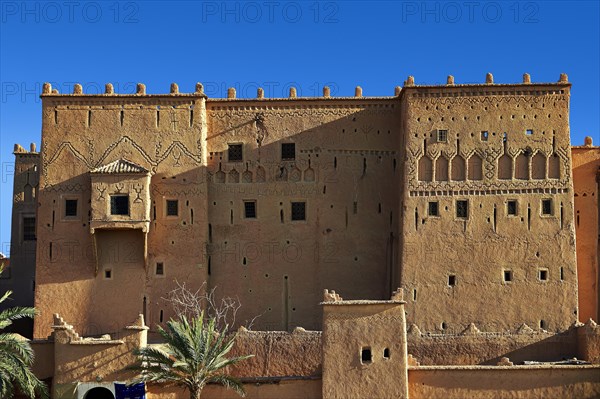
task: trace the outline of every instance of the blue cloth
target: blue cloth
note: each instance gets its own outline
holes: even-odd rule
[[[146,399],[145,390],[145,384],[141,383],[129,386],[125,384],[115,383],[115,389],[116,399]]]

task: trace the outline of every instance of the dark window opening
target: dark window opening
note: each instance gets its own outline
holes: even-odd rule
[[[456,217],[459,218],[468,218],[468,201],[466,200],[457,200],[456,203]]]
[[[361,355],[361,362],[364,363],[371,363],[372,361],[372,357],[371,348],[367,347],[368,348],[362,348]]]
[[[517,201],[515,200],[509,200],[507,203],[507,214],[511,216],[516,216],[518,212],[517,209]]]
[[[178,200],[167,200],[166,203],[166,212],[167,216],[178,216]]]
[[[564,268],[562,267],[560,267],[560,280],[564,280]]]
[[[542,200],[542,214],[545,215],[551,215],[552,213],[552,200],[550,199],[546,199]]]
[[[256,206],[256,201],[244,201],[244,210],[245,218],[255,218],[257,217]]]
[[[306,203],[304,202],[292,202],[291,205],[291,220],[294,221],[301,221],[306,220]]]
[[[455,286],[457,282],[456,280],[456,276],[454,275],[449,275],[448,278],[448,285],[453,287],[454,286]]]
[[[163,321],[163,310],[160,310],[159,321],[161,324]]]
[[[228,151],[228,158],[229,162],[240,161],[244,160],[243,159],[242,148],[242,144],[229,144]]]
[[[383,353],[383,357],[386,359],[389,359],[390,357],[390,352],[389,348],[385,348]]]
[[[111,279],[112,277],[112,270],[110,269],[105,269],[104,274],[105,279]]]
[[[513,276],[512,271],[508,270],[504,270],[503,274],[504,280],[504,282],[511,282],[513,278]]]
[[[78,200],[76,199],[66,199],[65,202],[65,217],[73,217],[77,216],[77,206]]]
[[[428,215],[431,216],[439,216],[439,204],[437,201],[433,201],[428,203]]]
[[[295,150],[295,143],[282,143],[281,146],[281,156],[282,160],[294,160],[296,155]]]
[[[548,270],[545,270],[541,269],[543,270],[539,270],[539,277],[540,281],[547,281],[548,279]]]
[[[34,217],[24,217],[23,220],[23,240],[26,241],[35,241],[36,239],[36,230],[35,232],[36,218]]]
[[[438,130],[437,133],[437,141],[440,142],[447,142],[448,132],[447,130]]]
[[[129,215],[129,195],[113,195],[110,197],[111,203],[111,215]]]
[[[160,275],[160,276],[164,275],[164,264],[163,262],[160,262],[156,263],[156,275]]]
[[[540,325],[540,329],[546,329],[547,327],[547,322],[546,324],[545,320],[540,320],[539,327]]]

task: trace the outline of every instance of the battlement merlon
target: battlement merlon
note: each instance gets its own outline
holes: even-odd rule
[[[31,142],[30,146],[30,150],[28,151],[23,147],[20,144],[16,143],[13,150],[13,155],[17,156],[20,155],[39,155],[39,152],[37,151],[36,144]]]

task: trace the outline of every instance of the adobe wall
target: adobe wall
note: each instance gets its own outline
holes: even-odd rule
[[[323,398],[407,398],[408,394],[406,333],[405,314],[401,295],[394,294],[391,300],[385,301],[343,300],[334,292],[330,295],[326,289],[323,305],[323,337],[322,348],[323,374]]]
[[[235,293],[242,303],[240,320],[258,316],[253,327],[266,330],[291,330],[298,325],[308,329],[321,329],[321,315],[318,305],[323,288],[343,288],[349,299],[376,299],[389,298],[398,248],[399,161],[403,155],[400,149],[399,104],[397,98],[376,99],[359,97],[350,99],[329,98],[250,100],[207,100],[209,197],[208,202],[209,233],[210,285],[224,295]],[[291,221],[291,201],[306,202],[306,221]],[[227,150],[230,143],[243,144],[243,162],[229,162]],[[295,143],[296,153],[295,160],[282,160],[281,143]],[[244,219],[244,200],[256,201],[257,218]]]
[[[401,284],[407,291],[407,321],[427,331],[458,333],[470,322],[487,331],[515,330],[522,323],[552,331],[567,330],[577,319],[577,279],[569,130],[569,84],[563,75],[559,83],[545,84],[495,85],[490,74],[486,85],[454,85],[452,78],[447,86],[415,86],[411,77],[402,90],[403,138],[406,149],[402,225]],[[468,201],[464,217],[458,213],[459,200]],[[515,215],[510,215],[508,201],[516,201]],[[549,214],[544,214],[543,200],[549,200]],[[437,203],[438,215],[430,210],[430,203]],[[510,273],[509,281],[504,280],[505,272]],[[446,133],[438,138],[438,130]],[[539,277],[543,270],[545,279]]]
[[[42,98],[42,165],[40,181],[37,254],[37,283],[36,306],[42,314],[35,320],[35,337],[46,337],[50,331],[52,313],[59,313],[85,335],[118,332],[140,313],[145,314],[148,325],[153,326],[174,316],[171,309],[162,299],[176,286],[174,280],[184,281],[197,288],[205,281],[207,268],[204,244],[206,240],[206,187],[202,169],[206,156],[205,97],[200,91],[192,94],[147,96],[143,85],[139,85],[137,95],[114,95],[109,84],[105,95],[81,95],[81,86],[76,84],[73,95],[59,95],[46,84]],[[90,170],[121,159],[129,160],[151,172],[150,198],[143,198],[145,208],[150,207],[150,230],[143,246],[141,229],[124,223],[117,227],[122,231],[95,229],[95,235],[90,234],[91,202],[99,201],[101,196],[113,194],[96,189],[92,190]],[[68,198],[77,198],[79,206],[77,217],[64,217],[64,201]],[[178,199],[180,212],[177,217],[166,217],[166,199]],[[163,262],[164,275],[156,275],[157,262]],[[112,268],[112,279],[107,279],[103,270]],[[135,183],[127,185],[133,193]]]
[[[520,364],[525,361],[556,361],[575,357],[593,362],[587,355],[582,357],[578,347],[578,329],[574,328],[559,334],[542,331],[536,331],[528,327],[524,327],[519,330],[508,333],[495,333],[466,330],[463,334],[421,334],[412,330],[407,334],[408,352],[422,365],[496,365],[502,357],[507,357],[515,364]]]
[[[524,398],[538,397],[542,398],[597,398],[600,394],[600,366],[517,366],[497,367],[491,366],[451,367],[447,366],[413,367],[409,368],[409,392],[411,398],[434,398],[455,399],[471,398],[475,399]]]
[[[577,330],[578,346],[578,357],[596,364],[600,364],[600,328],[591,318],[587,323]]]
[[[54,389],[60,390],[60,386],[68,386],[76,382],[123,381],[134,377],[135,373],[126,369],[137,362],[136,356],[131,352],[135,349],[147,345],[147,328],[141,315],[132,325],[125,327],[120,338],[105,336],[98,338],[84,338],[79,336],[72,325],[67,324],[60,316],[55,315],[53,328],[54,332],[54,358],[55,366],[53,378]]]
[[[15,306],[24,306],[31,307],[34,303],[36,246],[35,231],[25,233],[25,218],[36,218],[38,185],[40,157],[33,142],[28,151],[19,145],[15,145],[13,153],[15,157],[13,187],[10,257],[10,265],[0,277],[0,292],[3,293],[8,290],[12,290],[11,299],[0,305],[0,309]],[[32,319],[22,319],[16,321],[9,329],[29,338],[32,338],[33,324]]]
[[[229,356],[241,356],[251,354],[255,355],[231,368],[232,375],[241,378],[296,376],[297,377],[320,377],[322,371],[321,332],[296,329],[293,333],[283,332],[249,331],[239,331],[231,352]]]
[[[314,399],[321,398],[322,381],[318,378],[305,380],[299,379],[287,379],[271,381],[261,381],[245,382],[244,387],[246,394],[245,398],[250,399]],[[154,385],[149,385],[147,389],[147,399],[177,399],[189,397],[189,393],[175,388],[164,388]],[[236,399],[241,397],[238,394],[221,386],[211,384],[205,387],[202,393],[202,398],[221,399]]]
[[[572,147],[571,151],[573,159],[574,196],[575,210],[575,225],[577,236],[577,257],[579,297],[579,320],[585,322],[589,319],[600,320],[600,294],[599,290],[600,274],[598,270],[600,259],[600,220],[599,216],[600,208],[600,147],[593,145],[592,139],[588,136],[589,142],[583,146]]]

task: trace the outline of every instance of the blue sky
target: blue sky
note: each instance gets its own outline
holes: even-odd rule
[[[353,95],[355,85],[361,85],[365,96],[393,95],[394,86],[401,85],[408,75],[414,75],[417,83],[444,83],[448,74],[454,75],[457,83],[483,83],[487,72],[492,72],[497,83],[520,82],[524,72],[530,73],[534,82],[554,82],[565,71],[573,85],[571,103],[571,131],[573,144],[582,144],[584,136],[591,135],[600,144],[600,55],[599,2],[523,1],[433,1],[361,2],[268,0],[241,2],[206,1],[196,2],[82,1],[0,1],[0,160],[2,167],[0,183],[0,251],[7,252],[10,240],[13,146],[17,142],[28,148],[29,142],[41,142],[41,103],[38,97],[43,82],[49,81],[62,92],[71,92],[74,81],[81,83],[85,92],[99,92],[107,81],[114,84],[116,92],[132,93],[137,82],[146,83],[148,93],[166,93],[171,82],[177,82],[182,92],[193,91],[195,82],[203,82],[209,97],[224,97],[228,86],[236,86],[240,97],[254,97],[258,86],[264,87],[266,97],[287,96],[287,88],[293,84],[303,96],[320,95],[322,85],[330,85],[333,95]]]

